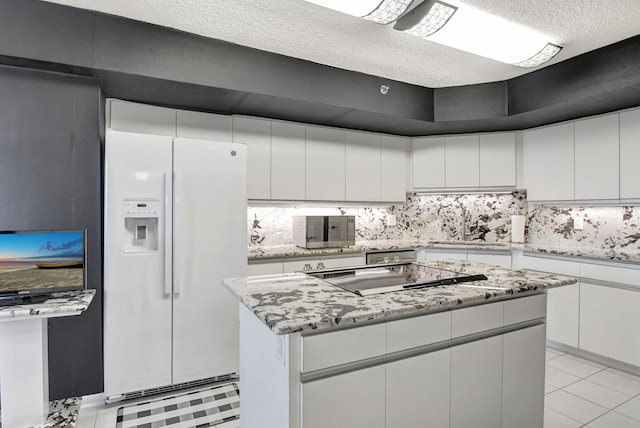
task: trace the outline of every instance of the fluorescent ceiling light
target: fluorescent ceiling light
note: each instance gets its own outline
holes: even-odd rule
[[[382,24],[387,24],[396,20],[408,7],[412,2],[412,0],[333,0],[305,0],[309,2],[344,13],[376,22]]]
[[[559,46],[551,43],[548,43],[541,51],[532,57],[526,60],[519,63],[512,64],[524,68],[529,68],[534,67],[546,62],[553,57],[563,48]]]
[[[394,28],[433,42],[502,62],[523,67],[532,67],[546,62],[558,53],[561,47],[548,42],[547,37],[529,28],[500,18],[467,5],[458,9],[445,3],[432,0],[426,0],[397,21]]]
[[[430,0],[426,0],[420,4],[407,14],[394,25],[394,29],[406,32],[410,34],[421,38],[425,38],[430,36],[438,31],[446,24],[456,11],[457,7],[438,1]]]

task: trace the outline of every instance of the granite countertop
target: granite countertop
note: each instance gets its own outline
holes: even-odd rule
[[[358,241],[354,246],[339,248],[332,248],[310,249],[301,248],[294,245],[270,246],[250,246],[248,249],[248,256],[249,260],[260,260],[280,258],[310,257],[317,256],[336,256],[354,254],[371,251],[379,251],[399,249],[409,249],[430,247],[431,248],[455,248],[510,251],[514,246],[521,247],[511,243],[474,241],[464,242],[450,241],[408,240],[380,240],[376,241]]]
[[[640,249],[613,249],[591,248],[559,247],[554,247],[535,245],[527,245],[523,248],[525,252],[558,256],[573,257],[584,259],[600,260],[636,264],[640,263]]]
[[[362,297],[334,286],[316,278],[300,273],[242,278],[224,279],[223,283],[237,299],[249,309],[276,334],[287,334],[367,321],[389,317],[433,312],[445,309],[453,309],[462,305],[488,300],[495,301],[507,296],[576,283],[574,278],[524,270],[515,270],[474,262],[448,260],[423,263],[425,265],[469,273],[485,274],[489,280],[458,285],[439,286]]]
[[[379,241],[360,241],[354,246],[342,248],[307,249],[290,245],[263,247],[248,247],[248,257],[250,261],[254,261],[271,259],[322,256],[336,256],[354,254],[371,251],[399,249],[424,248],[457,249],[491,251],[503,251],[522,250],[526,252],[560,256],[628,263],[640,263],[640,248],[618,249],[586,248],[570,247],[555,247],[536,244],[515,244],[508,242],[495,242],[473,241],[464,242],[452,241],[415,240],[411,241],[399,240],[381,240]]]
[[[0,306],[0,321],[14,318],[35,316],[48,317],[71,315],[75,312],[81,312],[87,309],[91,302],[95,294],[95,289],[87,289],[80,291],[70,291],[53,293],[49,299],[41,303],[26,305]]]

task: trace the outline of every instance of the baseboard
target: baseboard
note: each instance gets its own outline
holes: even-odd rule
[[[640,367],[626,363],[597,354],[547,339],[546,343],[548,347],[597,363],[627,373],[637,376],[640,376]]]

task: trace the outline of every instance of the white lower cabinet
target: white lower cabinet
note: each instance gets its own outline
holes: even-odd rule
[[[359,253],[357,254],[338,257],[332,257],[328,256],[299,258],[251,260],[248,263],[248,276],[269,275],[274,274],[291,273],[305,270],[305,266],[308,265],[313,269],[320,269],[323,265],[325,269],[345,267],[359,266],[364,264],[364,256]]]
[[[275,259],[277,260],[272,260],[256,262],[248,262],[247,276],[253,276],[265,275],[282,274],[283,272],[283,264],[281,259]]]
[[[503,364],[502,387],[502,428],[542,428],[544,420],[545,341],[545,325],[538,325],[521,330],[505,334],[503,338]],[[528,385],[524,389],[522,385]]]
[[[450,382],[450,366],[451,352],[448,348],[428,354],[393,362],[386,365],[386,428],[396,427],[409,428],[427,427],[434,428],[449,428]]]
[[[381,365],[302,384],[302,428],[385,428],[385,366]]]
[[[592,352],[629,364],[640,366],[640,319],[637,314],[640,307],[640,290],[626,289],[589,283],[581,280],[580,287],[580,348]]]
[[[468,253],[467,258],[468,261],[477,262],[509,268],[511,268],[512,263],[510,251],[502,253],[487,251],[471,251],[471,249]]]
[[[465,250],[445,249],[429,248],[424,251],[424,260],[420,261],[432,261],[452,259],[457,260],[467,260],[467,251]]]
[[[451,348],[451,415],[450,428],[495,428],[501,426],[502,400],[502,360],[503,336],[497,336]]]
[[[578,341],[580,302],[580,289],[578,284],[571,285],[547,290],[547,338],[552,341],[572,346],[577,348],[579,345]]]

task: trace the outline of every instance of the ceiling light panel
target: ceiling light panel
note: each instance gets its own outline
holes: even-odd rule
[[[447,4],[435,1],[426,16],[417,24],[413,27],[405,31],[408,33],[418,37],[425,38],[435,33],[445,25],[456,11],[457,8]]]
[[[548,43],[547,37],[527,27],[503,19],[467,5],[462,5],[458,8],[436,0],[426,0],[400,18],[393,27],[418,37],[460,50],[502,62],[523,67],[532,67],[540,64],[553,57],[559,50],[559,46]]]
[[[529,68],[537,66],[542,64],[546,62],[552,58],[559,53],[562,47],[551,43],[548,43],[539,53],[528,59],[524,61],[517,63],[512,64],[524,68]]]
[[[364,18],[381,24],[388,24],[398,19],[406,10],[413,0],[383,0],[376,9]]]
[[[412,0],[324,0],[305,0],[305,1],[357,17],[361,17],[381,24],[387,24],[392,22],[399,18],[406,10],[412,2]]]

